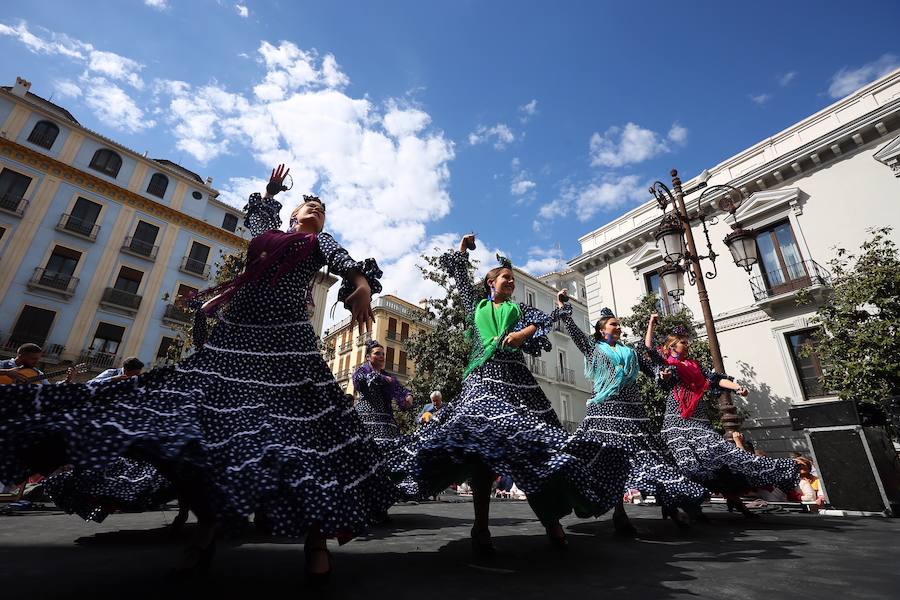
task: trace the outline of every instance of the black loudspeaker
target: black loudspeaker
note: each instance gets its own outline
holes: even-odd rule
[[[900,504],[900,465],[889,438],[883,429],[849,426],[807,431],[807,437],[830,504],[837,509],[878,513],[896,514]]]
[[[789,414],[793,430],[797,430],[848,425],[859,425],[861,422],[856,403],[851,401],[837,401],[833,402],[814,403],[804,406],[789,409]]]

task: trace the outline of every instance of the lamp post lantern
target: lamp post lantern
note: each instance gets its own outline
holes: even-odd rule
[[[718,219],[704,212],[703,199],[709,195],[722,194],[718,202],[718,207],[734,215],[743,200],[742,192],[729,185],[718,185],[707,187],[708,171],[703,172],[699,186],[686,192],[682,188],[682,183],[677,171],[672,169],[672,190],[659,180],[649,189],[664,214],[661,224],[653,234],[667,264],[658,271],[670,293],[677,301],[684,292],[683,274],[687,272],[689,284],[696,285],[714,368],[724,374],[724,364],[715,328],[715,324],[704,279],[712,279],[717,276],[716,259],[718,255],[714,250],[710,241],[708,227],[717,223]],[[735,264],[749,271],[758,260],[754,232],[740,228],[736,223],[733,232],[726,236],[724,242],[731,252]],[[698,253],[684,197],[699,189],[704,189],[698,201],[698,210],[707,246],[707,254],[702,256]],[[729,391],[725,391],[718,398],[722,422],[727,432],[739,431],[741,422]],[[708,259],[712,264],[712,270],[704,273],[700,261]],[[680,265],[683,260],[687,264],[687,271]],[[671,204],[672,212],[665,214]]]

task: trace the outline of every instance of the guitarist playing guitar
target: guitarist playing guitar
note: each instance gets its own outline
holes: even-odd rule
[[[20,346],[17,350],[17,356],[12,359],[0,361],[0,385],[14,383],[31,383],[50,384],[47,378],[65,373],[66,377],[62,383],[71,383],[78,372],[83,372],[85,365],[78,365],[56,373],[45,374],[36,368],[43,355],[43,350],[39,345],[32,343],[27,343]]]

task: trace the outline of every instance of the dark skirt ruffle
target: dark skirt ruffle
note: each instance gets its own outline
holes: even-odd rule
[[[585,443],[578,449],[583,453],[593,450],[589,461],[568,451],[569,434],[559,426],[558,420],[545,396],[522,360],[492,360],[472,373],[466,380],[459,398],[445,406],[426,428],[422,428],[406,451],[414,457],[412,471],[421,491],[428,495],[442,492],[447,486],[470,479],[478,470],[511,476],[518,487],[524,491],[537,515],[543,522],[551,522],[573,511],[582,516],[603,514],[618,502],[624,485],[625,459],[620,451],[597,444]]]
[[[572,446],[586,441],[620,449],[628,459],[627,489],[637,489],[644,495],[653,495],[658,503],[666,507],[690,507],[699,505],[710,495],[706,489],[683,475],[669,455],[668,450],[658,436],[652,432],[646,412],[640,402],[639,390],[635,383],[625,387],[619,395],[612,397],[602,403],[588,403],[584,420],[575,432]]]
[[[123,458],[118,458],[99,471],[79,469],[59,472],[43,481],[43,488],[48,497],[61,509],[70,514],[76,514],[84,519],[100,523],[111,513],[122,511],[132,512],[150,510],[176,498],[177,494],[171,482],[160,474],[157,468],[147,463]]]
[[[715,431],[708,420],[704,418],[685,419],[681,415],[677,400],[670,392],[661,434],[683,474],[715,492],[726,494],[741,494],[757,488],[777,487],[789,493],[799,485],[799,467],[792,459],[774,459],[749,453],[724,440],[721,434]],[[706,401],[702,400],[696,410],[695,415],[706,415]]]

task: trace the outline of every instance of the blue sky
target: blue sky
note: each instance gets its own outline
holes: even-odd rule
[[[356,255],[376,255],[386,272],[386,290],[414,300],[429,292],[414,268],[418,254],[437,245],[447,246],[472,229],[485,241],[481,259],[498,248],[535,273],[555,269],[580,251],[577,238],[647,199],[646,184],[676,166],[687,178],[809,115],[900,64],[900,4],[894,1],[805,3],[643,2],[275,2],[196,0],[5,2],[0,10],[0,82],[9,86],[19,74],[33,82],[32,91],[69,108],[84,125],[150,156],[170,158],[214,181],[225,198],[239,206],[248,192],[259,188],[270,164],[283,159],[295,169],[296,185],[284,203],[311,189],[328,201],[328,227]]]

